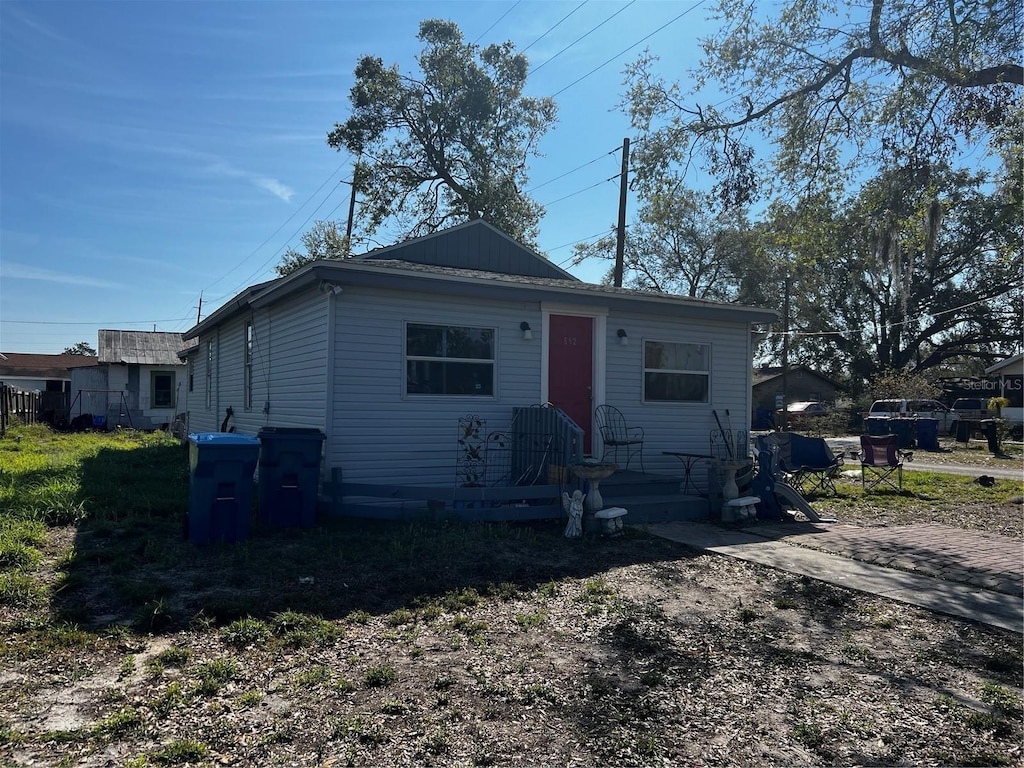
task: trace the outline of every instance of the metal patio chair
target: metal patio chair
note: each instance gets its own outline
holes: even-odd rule
[[[620,448],[624,450],[626,455],[625,469],[628,470],[631,459],[635,456],[639,457],[641,472],[645,472],[642,453],[644,438],[644,431],[642,427],[633,427],[627,426],[624,416],[618,409],[610,405],[601,405],[595,409],[595,418],[606,452],[610,448],[614,457],[613,462],[618,463],[618,452]]]

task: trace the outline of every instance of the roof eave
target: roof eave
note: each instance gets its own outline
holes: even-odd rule
[[[312,262],[252,299],[248,304],[253,308],[265,306],[296,290],[323,282],[347,283],[375,287],[389,287],[423,291],[425,280],[460,287],[462,293],[514,300],[537,300],[540,293],[564,303],[586,305],[602,302],[611,308],[636,309],[638,304],[655,310],[658,314],[679,314],[713,320],[736,321],[739,314],[747,322],[760,325],[775,323],[779,315],[773,310],[726,303],[688,302],[677,296],[634,292],[628,294],[598,293],[580,288],[591,284],[575,282],[560,286],[511,282],[420,271],[407,271],[392,267],[375,266],[371,263],[329,260]],[[204,323],[214,319],[219,310]]]

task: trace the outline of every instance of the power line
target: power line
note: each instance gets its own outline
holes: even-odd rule
[[[545,186],[561,179],[592,164],[604,159],[604,158],[621,150],[621,146],[619,146],[591,160],[584,163],[549,180],[525,190],[525,193],[530,193]]]
[[[631,0],[628,4],[611,15],[568,45],[563,48],[555,54],[528,72],[528,76],[532,75],[540,69],[557,58],[563,53],[570,49],[601,27],[626,10],[636,2],[636,0]]]
[[[503,14],[472,42],[474,45],[489,32],[520,4],[523,0],[517,0],[517,2]]]
[[[556,204],[572,197],[595,188],[609,181],[613,181],[619,177],[619,174],[616,175],[598,182],[587,187],[568,194],[548,203],[542,204],[546,207]]]
[[[545,37],[586,4],[587,0],[584,0],[572,10],[532,42],[524,48],[520,49],[519,53],[524,53]]]
[[[579,78],[552,95],[552,98],[558,96],[569,89],[615,60],[685,16],[707,1],[705,0],[700,0],[680,14],[639,40],[632,44]]]

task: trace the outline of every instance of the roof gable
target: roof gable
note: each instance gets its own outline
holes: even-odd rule
[[[556,279],[579,280],[577,278],[553,264],[549,260],[506,235],[489,223],[478,219],[423,237],[373,251],[352,258],[365,261],[382,260],[397,260],[421,265],[474,270],[484,272]]]
[[[776,379],[781,379],[783,368],[780,366],[764,366],[754,370],[752,386],[756,387]],[[839,384],[832,379],[801,364],[789,367],[789,376],[803,374],[812,376],[833,387],[839,388]]]
[[[181,333],[113,330],[98,330],[99,363],[112,364],[181,365],[182,362],[178,356],[179,352],[193,343],[183,341]]]

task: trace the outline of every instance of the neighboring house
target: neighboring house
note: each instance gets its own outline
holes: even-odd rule
[[[38,390],[41,394],[39,419],[50,424],[61,424],[67,419],[70,397],[72,369],[96,365],[97,357],[84,355],[4,353],[0,355],[0,382],[20,390]]]
[[[230,408],[232,428],[254,436],[264,426],[317,428],[326,434],[323,457],[326,470],[342,468],[346,481],[447,486],[455,485],[459,420],[471,415],[485,421],[487,429],[508,429],[514,408],[549,402],[560,407],[583,429],[583,453],[601,456],[602,444],[593,424],[594,407],[607,402],[619,408],[630,425],[645,429],[644,462],[647,471],[679,472],[679,462],[662,450],[708,452],[711,431],[717,427],[712,410],[731,409],[737,431],[750,427],[739,415],[751,413],[752,325],[770,324],[778,317],[772,311],[725,303],[583,283],[481,220],[350,259],[314,262],[285,277],[244,290],[183,335],[198,342],[187,397],[190,432],[218,431]]]
[[[1018,439],[1024,438],[1024,352],[1008,358],[985,369],[985,374],[991,376],[998,376],[1000,381],[999,395],[1006,398],[1010,404],[1003,408],[1000,415],[1009,422],[1011,434]]]
[[[771,426],[770,419],[777,409],[783,407],[783,367],[762,366],[753,372],[752,396],[755,428],[765,428]],[[787,403],[814,401],[826,403],[835,403],[840,386],[833,380],[802,365],[789,366],[786,378],[786,388],[785,399]]]
[[[99,330],[98,335],[98,359],[95,366],[74,370],[72,378],[71,419],[88,413],[95,417],[97,426],[122,426],[143,429],[164,428],[174,420],[185,382],[186,366],[178,355],[188,345],[179,333],[113,330]]]
[[[0,381],[20,389],[44,392],[71,392],[71,368],[96,365],[97,357],[84,355],[3,353],[0,357]]]

